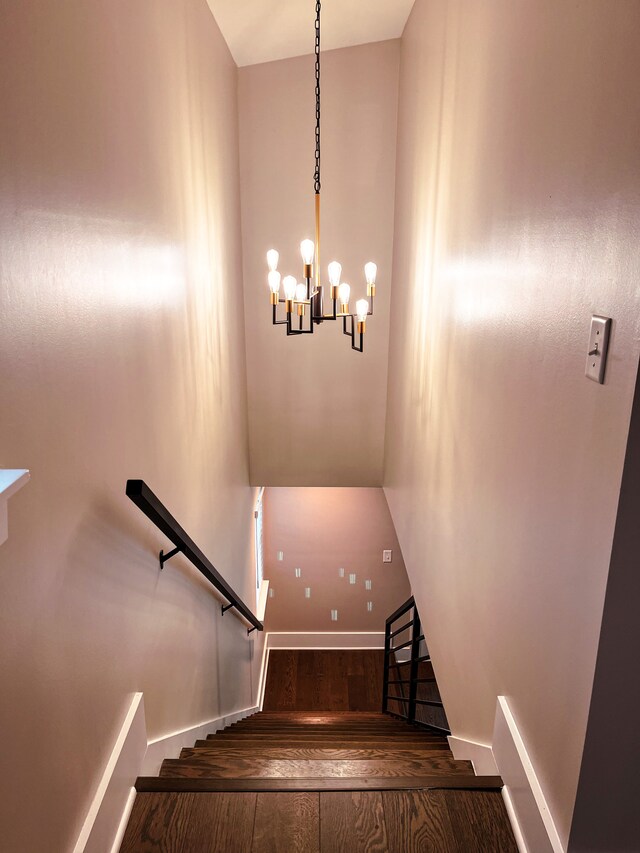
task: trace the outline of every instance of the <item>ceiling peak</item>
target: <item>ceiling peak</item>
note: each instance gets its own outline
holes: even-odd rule
[[[313,30],[308,26],[316,7],[312,0],[234,0],[207,0],[212,12],[238,66],[246,66],[313,53],[314,47]],[[323,51],[391,39],[400,37],[415,0],[369,0],[365,3],[360,0],[323,0]]]

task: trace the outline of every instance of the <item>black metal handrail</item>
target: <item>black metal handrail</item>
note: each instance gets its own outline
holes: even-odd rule
[[[222,612],[233,608],[254,627],[248,630],[249,635],[253,630],[263,631],[263,625],[242,600],[228,584],[172,515],[143,480],[129,479],[126,486],[126,494],[141,510],[175,545],[174,550],[166,554],[161,550],[159,556],[161,569],[166,561],[180,551],[230,603],[222,606]]]
[[[443,726],[418,718],[416,714],[417,706],[439,709],[446,723],[443,703],[440,698],[418,698],[418,684],[432,683],[437,691],[437,683],[434,675],[420,676],[420,664],[432,661],[429,653],[421,654],[420,646],[425,640],[414,599],[412,596],[386,620],[382,711],[410,722],[444,734],[451,734],[447,724]],[[395,657],[397,652],[404,649],[410,649],[409,659],[401,662]],[[393,646],[392,641],[411,629],[411,638]],[[413,614],[411,618],[403,621],[402,626],[394,630],[392,626],[412,610]],[[394,703],[407,713],[395,712],[389,708],[390,701]],[[408,679],[405,671],[399,668],[409,666]],[[390,669],[395,668],[394,678],[390,678]],[[390,685],[394,687],[393,695],[389,693]],[[403,686],[408,684],[408,696]]]

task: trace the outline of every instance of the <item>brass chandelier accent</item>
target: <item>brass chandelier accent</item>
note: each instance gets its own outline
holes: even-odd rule
[[[309,239],[303,240],[300,247],[303,265],[303,282],[298,282],[294,276],[288,275],[283,278],[278,270],[279,252],[273,248],[267,252],[268,280],[272,310],[272,321],[274,325],[286,325],[286,336],[313,334],[315,326],[327,321],[342,319],[343,333],[351,338],[351,348],[362,353],[367,316],[373,315],[377,268],[376,263],[368,262],[364,268],[368,299],[357,299],[355,315],[349,309],[351,286],[341,280],[343,266],[335,260],[328,265],[328,274],[332,307],[331,313],[324,313],[324,298],[320,275],[320,192],[321,188],[320,171],[321,154],[320,143],[321,116],[320,67],[320,30],[321,0],[316,0],[315,39],[315,87],[316,109],[314,190],[315,196],[315,243]],[[278,319],[278,306],[284,302],[286,319]],[[284,292],[284,298],[280,297],[281,285]],[[297,322],[293,319],[296,312]]]

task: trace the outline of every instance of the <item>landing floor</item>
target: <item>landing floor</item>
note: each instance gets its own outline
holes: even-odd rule
[[[267,853],[428,853],[517,853],[500,793],[487,791],[430,790],[405,792],[249,793],[198,793],[186,794],[164,793],[139,793],[120,853]]]

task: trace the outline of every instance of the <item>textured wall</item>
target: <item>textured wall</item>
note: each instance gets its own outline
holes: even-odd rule
[[[386,618],[411,595],[404,563],[383,490],[378,488],[295,488],[269,488],[265,491],[264,526],[265,570],[273,597],[269,598],[265,626],[268,631],[384,631]],[[382,563],[382,550],[392,549],[392,563]],[[331,609],[338,609],[338,621],[331,621]],[[305,587],[311,588],[311,598],[305,598]],[[283,561],[276,560],[278,550],[284,553]],[[349,574],[356,574],[354,585],[350,583]],[[371,580],[371,590],[366,589],[365,580]],[[295,576],[295,568],[301,569],[300,578]],[[369,601],[374,605],[370,612],[366,606]],[[344,577],[339,576],[339,568],[344,568]]]
[[[282,327],[272,326],[265,256],[271,246],[280,250],[282,273],[302,277],[299,241],[314,234],[314,127],[313,56],[308,56],[239,69],[243,248],[249,408],[251,478],[254,485],[295,486],[378,486],[382,484],[392,246],[399,41],[391,41],[327,52],[322,59],[322,274],[325,281],[327,264],[335,258],[343,264],[343,279],[352,285],[352,310],[357,299],[366,295],[363,267],[368,260],[376,260],[379,270],[375,315],[368,320],[364,354],[351,352],[349,338],[342,335],[341,323],[325,323],[311,337],[287,338]]]
[[[167,541],[123,494],[127,477],[144,477],[227,578],[250,601],[255,592],[251,569],[253,491],[248,476],[236,103],[237,71],[204,0],[141,0],[135,3],[28,0],[3,4],[0,37],[0,466],[31,468],[32,480],[11,502],[10,538],[0,549],[0,652],[2,755],[0,818],[3,851],[67,853],[73,844],[133,691],[144,690],[149,735],[154,738],[251,704],[257,676],[250,660],[261,639],[248,641],[243,625],[229,613],[222,620],[219,603],[189,563],[175,557],[159,575],[156,554]]]
[[[429,632],[438,679],[455,735],[490,743],[497,694],[508,696],[563,839],[568,835],[585,732],[639,348],[638,235],[640,212],[640,7],[634,2],[526,0],[417,0],[402,40],[396,212],[385,487],[415,596]],[[614,330],[606,384],[600,387],[583,376],[591,313],[613,316]]]

